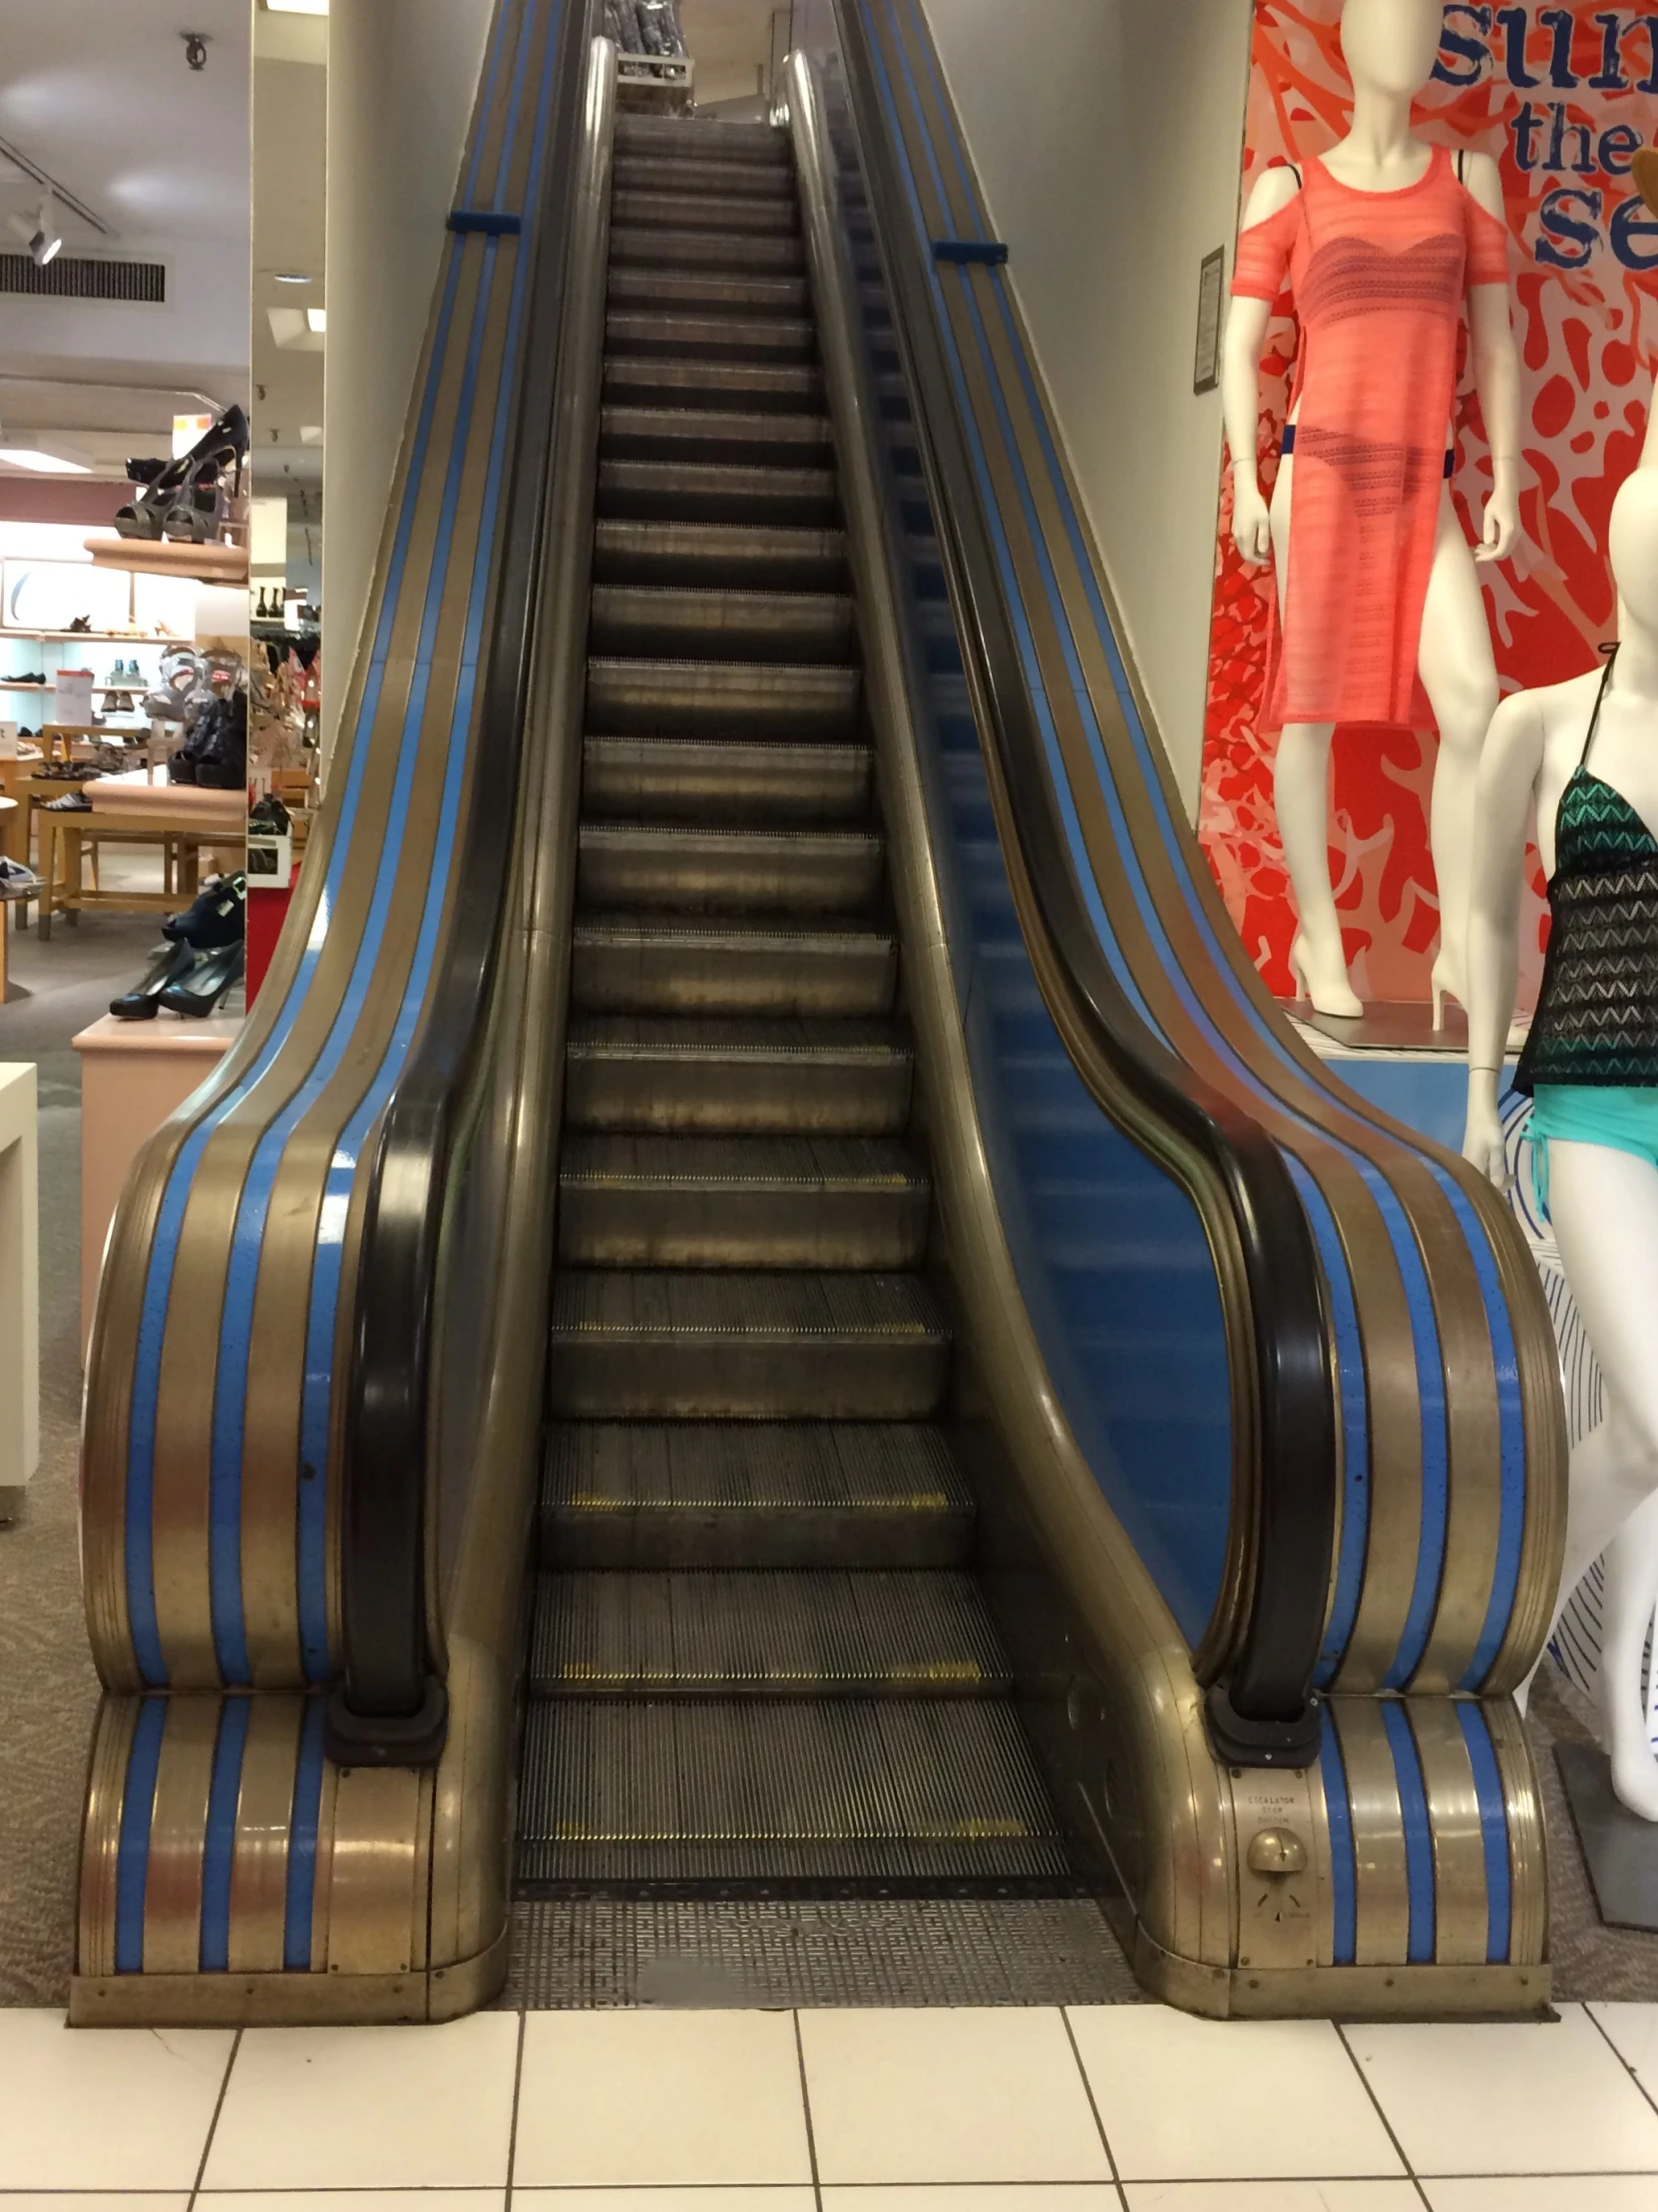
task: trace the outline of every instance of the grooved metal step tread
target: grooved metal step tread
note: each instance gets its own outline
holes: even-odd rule
[[[528,1718],[519,1872],[526,1885],[569,1881],[883,1880],[938,1882],[1064,1877],[1068,1871],[1052,1808],[1011,1705],[999,1700],[789,1700],[550,1701],[532,1707]]]
[[[619,150],[613,172],[615,189],[622,194],[671,194],[722,201],[756,196],[796,204],[795,182],[791,169],[777,164],[722,160],[707,155],[681,156],[664,148],[635,152]]]
[[[949,1329],[939,1302],[923,1277],[902,1273],[838,1273],[807,1271],[568,1270],[560,1270],[554,1277],[551,1324],[555,1337],[622,1337],[651,1341],[738,1338],[766,1344],[837,1341],[873,1344],[949,1344]]]
[[[607,1133],[571,1136],[564,1147],[559,1170],[561,1184],[650,1188],[696,1187],[781,1188],[929,1189],[929,1179],[905,1143],[889,1137],[666,1135]]]
[[[717,585],[628,584],[597,584],[592,593],[589,640],[591,652],[599,657],[733,661],[830,665],[852,662],[856,644],[853,603],[846,595],[806,592],[756,591]]]
[[[793,171],[789,134],[766,123],[736,122],[699,116],[685,117],[623,115],[617,118],[615,143],[619,154],[631,157],[660,153],[679,159],[740,160]]]
[[[656,356],[611,355],[604,364],[604,395],[607,406],[652,407],[698,411],[762,412],[771,417],[822,416],[826,407],[821,370],[810,364],[700,360],[678,361]],[[665,304],[660,283],[638,289],[657,307]]]
[[[636,914],[578,915],[574,927],[574,1006],[620,1013],[802,1016],[879,1016],[891,1012],[897,972],[896,941],[886,932],[851,927],[836,929],[782,928],[773,922],[733,919],[692,923]]]
[[[851,1568],[960,1567],[972,1556],[976,1506],[941,1431],[927,1423],[700,1423],[603,1422],[559,1424],[550,1433],[540,1501],[540,1559],[545,1566],[625,1569],[839,1566]]]
[[[587,720],[590,734],[691,735],[844,739],[854,735],[862,673],[857,666],[791,663],[765,664],[708,660],[622,658],[594,654],[588,662]]]
[[[1011,1689],[1009,1664],[974,1577],[961,1571],[758,1570],[673,1572],[543,1572],[536,1581],[528,1683],[534,1696],[1003,1696]]]
[[[567,1051],[571,1058],[589,1057],[699,1060],[722,1062],[753,1060],[870,1063],[913,1062],[914,1047],[907,1030],[896,1022],[689,1018],[589,1013],[572,1018]]]
[[[801,235],[748,232],[664,231],[656,226],[615,221],[611,232],[611,271],[622,267],[730,273],[794,274],[804,268],[804,251]]]
[[[761,464],[789,466],[833,461],[833,435],[829,418],[820,414],[772,409],[741,411],[708,407],[610,405],[601,410],[601,455],[607,458],[670,462],[688,460],[710,465],[746,467]]]
[[[762,578],[772,590],[832,589],[846,582],[847,543],[844,531],[702,523],[636,522],[613,518],[599,521],[595,535],[594,572],[596,583],[664,583],[748,586]]]
[[[811,316],[809,286],[804,276],[737,269],[721,271],[688,267],[623,263],[611,266],[608,278],[608,305],[619,311],[680,309],[698,315],[732,312],[757,319],[774,314],[797,320]]]
[[[867,814],[873,782],[873,755],[867,746],[687,737],[591,736],[585,739],[583,809],[586,817],[645,817],[655,820],[822,822],[859,820]]]
[[[732,233],[793,234],[799,230],[799,211],[794,193],[719,195],[706,193],[686,194],[672,190],[640,190],[620,186],[613,192],[613,218],[622,225],[654,227],[666,231],[688,230],[725,236]]]
[[[907,1032],[896,1023],[578,1014],[572,1021],[567,1046],[566,1117],[570,1128],[646,1131],[862,1134],[898,1133],[908,1125],[914,1054]]]
[[[681,915],[763,913],[793,917],[867,914],[879,899],[884,873],[884,841],[876,831],[835,828],[711,827],[698,823],[588,822],[580,827],[578,897],[581,908],[666,909]]]
[[[702,315],[628,309],[607,312],[606,345],[612,353],[638,353],[685,357],[703,356],[741,358],[814,360],[816,353],[815,324],[803,318]]]
[[[601,459],[597,483],[597,506],[600,519],[663,520],[697,524],[754,522],[766,525],[804,527],[835,524],[839,520],[838,483],[833,469],[745,467],[699,463]]]

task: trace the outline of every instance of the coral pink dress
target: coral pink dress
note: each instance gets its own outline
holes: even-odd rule
[[[1281,637],[1274,599],[1274,639],[1263,729],[1299,722],[1359,721],[1434,726],[1416,668],[1456,380],[1458,340],[1465,294],[1472,285],[1507,281],[1507,231],[1459,183],[1447,150],[1436,146],[1423,179],[1403,190],[1380,194],[1344,185],[1317,158],[1306,164],[1302,191],[1276,215],[1240,234],[1232,292],[1273,302],[1289,283],[1301,335],[1290,411],[1295,462]]]

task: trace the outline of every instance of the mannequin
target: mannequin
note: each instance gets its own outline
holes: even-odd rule
[[[1328,866],[1330,736],[1338,719],[1440,726],[1430,834],[1440,892],[1441,941],[1432,976],[1437,1029],[1447,993],[1464,1000],[1468,871],[1479,748],[1497,698],[1497,677],[1475,563],[1504,559],[1518,536],[1519,373],[1508,313],[1505,230],[1498,168],[1486,154],[1453,158],[1411,135],[1411,111],[1436,62],[1443,24],[1442,0],[1344,0],[1340,38],[1353,85],[1352,128],[1322,159],[1266,170],[1252,190],[1242,224],[1223,354],[1222,394],[1234,489],[1233,538],[1247,563],[1276,559],[1278,624],[1263,726],[1280,726],[1274,801],[1299,919],[1291,960],[1300,992],[1322,1013],[1355,1018],[1364,1011],[1350,983]],[[1471,558],[1444,476],[1454,393],[1456,324],[1464,308],[1494,474],[1478,548]],[[1270,510],[1259,487],[1256,460],[1261,355],[1274,299],[1289,275],[1303,327],[1283,453]],[[1302,513],[1297,523],[1297,468],[1303,472]]]
[[[1643,1647],[1658,1585],[1658,439],[1650,418],[1644,454],[1613,503],[1607,546],[1617,597],[1619,642],[1613,662],[1568,681],[1511,695],[1496,709],[1478,771],[1468,959],[1469,1081],[1463,1155],[1503,1188],[1507,1172],[1498,1111],[1499,1073],[1518,974],[1517,925],[1531,803],[1555,918],[1542,993],[1515,1082],[1534,1091],[1533,1134],[1543,1142],[1547,1204],[1565,1274],[1603,1375],[1606,1417],[1571,1453],[1562,1602],[1600,1551],[1608,1550],[1599,1690],[1616,1794],[1628,1809],[1658,1822],[1658,1780],[1641,1689]],[[1624,1006],[1616,1036],[1606,1034],[1604,1008]],[[1584,1007],[1600,1009],[1599,1024],[1576,1018]],[[1656,1049],[1640,1049],[1649,1028]]]

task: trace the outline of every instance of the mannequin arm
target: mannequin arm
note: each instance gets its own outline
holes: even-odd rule
[[[1270,516],[1259,486],[1257,454],[1261,356],[1272,310],[1270,301],[1246,295],[1234,295],[1230,302],[1223,341],[1221,375],[1223,416],[1233,482],[1233,537],[1243,560],[1259,564],[1271,559]],[[1265,171],[1251,192],[1241,227],[1246,232],[1279,212],[1300,191],[1293,170],[1281,167]]]
[[[1474,558],[1483,561],[1503,560],[1512,550],[1519,535],[1518,505],[1521,404],[1518,352],[1511,329],[1508,286],[1504,284],[1480,284],[1469,289],[1468,306],[1473,373],[1490,449],[1494,484],[1484,511],[1481,543]],[[1466,188],[1479,206],[1499,221],[1506,222],[1498,170],[1492,157],[1475,152],[1466,163]]]
[[[1468,1088],[1463,1154],[1500,1188],[1508,1181],[1497,1101],[1507,1036],[1515,1002],[1518,972],[1517,935],[1530,804],[1542,758],[1543,731],[1537,704],[1525,693],[1516,693],[1498,704],[1482,749],[1478,772],[1467,956]]]

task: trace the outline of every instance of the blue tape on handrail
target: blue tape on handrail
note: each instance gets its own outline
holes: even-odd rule
[[[521,233],[523,224],[521,216],[516,213],[457,209],[452,210],[447,220],[448,230],[460,233],[480,233],[490,236],[517,235]]]
[[[939,262],[996,266],[1005,264],[1009,258],[1009,247],[1003,241],[950,238],[936,238],[931,241],[932,258]]]

